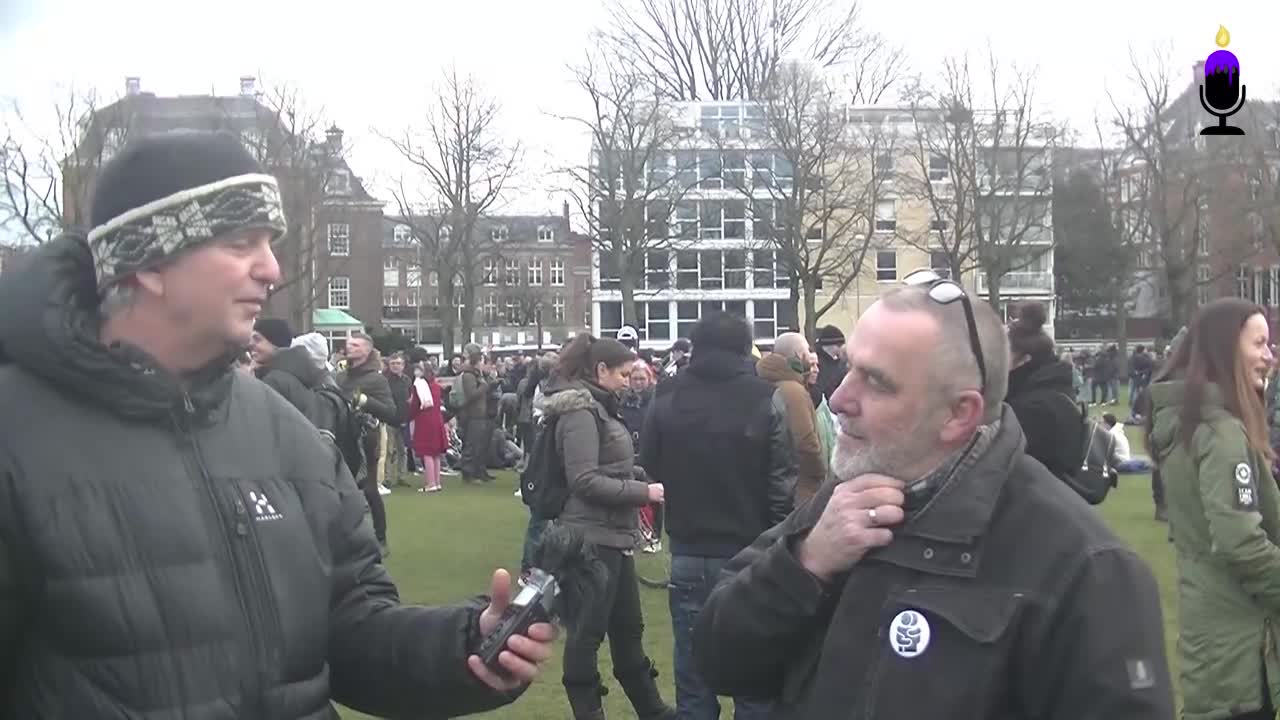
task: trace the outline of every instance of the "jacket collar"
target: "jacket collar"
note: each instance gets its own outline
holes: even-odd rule
[[[6,360],[72,396],[97,405],[120,418],[132,420],[207,424],[231,391],[232,379],[231,367],[240,350],[233,348],[198,371],[179,375],[164,371],[142,350],[119,342],[108,346],[100,342],[99,301],[91,254],[82,237],[65,235],[46,243],[32,255],[21,273],[8,273],[0,285],[0,345],[5,347]]]
[[[749,374],[751,362],[750,356],[717,350],[703,350],[695,352],[689,363],[687,372],[704,380],[721,381],[728,380],[738,376]]]

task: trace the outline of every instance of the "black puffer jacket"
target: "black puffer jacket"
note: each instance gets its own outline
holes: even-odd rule
[[[317,401],[314,389],[324,384],[327,380],[326,374],[313,363],[307,350],[301,346],[282,350],[274,355],[268,363],[256,371],[256,375],[266,384],[277,392],[305,416],[314,422],[317,415]]]
[[[1014,411],[1026,437],[1026,454],[1038,460],[1058,477],[1080,469],[1082,449],[1077,442],[1066,441],[1079,437],[1082,418],[1074,399],[1073,375],[1071,365],[1056,359],[1051,353],[1034,357],[1025,364],[1010,372],[1006,401]]]
[[[510,701],[472,678],[464,660],[477,643],[480,601],[454,608],[404,606],[381,563],[362,497],[333,447],[278,394],[220,361],[181,380],[157,368],[139,351],[97,342],[95,280],[86,246],[77,238],[51,241],[35,254],[25,272],[0,280],[0,339],[11,360],[0,370],[0,455],[0,718],[203,720],[336,718],[330,699],[378,716],[443,718],[494,708]]]

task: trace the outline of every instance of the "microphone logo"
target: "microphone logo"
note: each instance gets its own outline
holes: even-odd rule
[[[1239,112],[1246,100],[1246,88],[1240,81],[1240,66],[1236,55],[1225,49],[1230,41],[1230,33],[1221,25],[1215,40],[1220,49],[1209,55],[1204,65],[1204,82],[1199,86],[1201,106],[1210,114],[1218,118],[1218,124],[1207,126],[1201,130],[1200,135],[1245,135],[1244,129],[1227,125],[1227,118]]]

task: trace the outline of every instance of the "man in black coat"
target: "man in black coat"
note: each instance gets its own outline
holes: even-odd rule
[[[317,367],[305,347],[291,347],[293,334],[286,320],[275,318],[258,318],[250,342],[250,356],[253,362],[255,376],[277,392],[309,419],[315,422],[317,414],[317,398],[314,389],[326,381],[325,373]]]
[[[233,135],[185,132],[136,139],[102,168],[97,180],[88,238],[66,235],[42,245],[23,272],[0,279],[0,343],[7,352],[0,378],[0,464],[0,718],[310,720],[335,717],[331,699],[375,716],[440,718],[485,711],[511,702],[550,654],[553,630],[541,624],[512,639],[499,661],[509,676],[492,673],[474,653],[509,604],[510,580],[501,570],[493,575],[492,598],[434,609],[403,604],[380,559],[363,500],[335,446],[275,391],[231,367],[281,271],[270,246],[286,229],[278,186]],[[76,452],[65,452],[66,437],[76,438]]]
[[[968,720],[1170,720],[1174,710],[1157,583],[1145,564],[1078,495],[1025,453],[1018,420],[1002,400],[1008,371],[1009,347],[1001,322],[987,303],[970,301],[958,286],[939,280],[890,292],[865,311],[851,336],[848,374],[830,403],[841,424],[831,483],[732,561],[698,621],[693,646],[705,681],[718,693],[775,699],[773,720],[952,718]]]
[[[846,341],[844,334],[839,328],[829,325],[820,329],[815,344],[819,360],[818,387],[829,402],[832,395],[839,386],[847,371],[845,347]]]

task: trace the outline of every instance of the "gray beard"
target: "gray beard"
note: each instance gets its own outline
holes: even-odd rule
[[[868,473],[875,473],[897,478],[909,483],[918,478],[904,476],[904,469],[920,462],[922,458],[928,457],[935,449],[932,444],[938,428],[931,424],[931,418],[927,416],[908,432],[902,434],[901,441],[868,446],[857,450],[850,450],[837,443],[832,462],[832,473],[840,483]]]

